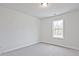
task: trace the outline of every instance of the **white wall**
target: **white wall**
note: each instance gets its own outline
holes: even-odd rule
[[[62,46],[68,47],[72,48],[77,49],[79,50],[79,10],[75,10],[73,11],[72,11],[68,13],[66,13],[62,15],[54,17],[47,18],[41,19],[41,40],[39,41],[49,43]],[[52,37],[52,33],[51,30],[52,32],[51,24],[53,20],[58,20],[59,19],[63,19],[64,21],[64,39],[56,39]]]
[[[6,8],[0,7],[0,53],[5,52],[10,50],[19,48],[31,45],[32,44],[37,43],[39,39],[39,34],[40,20],[35,18],[31,16],[29,16],[25,14],[21,13],[17,11],[11,10]]]
[[[0,8],[0,53],[8,51],[19,48],[31,45],[32,44],[37,43],[40,39],[40,42],[44,42],[58,45],[72,48],[77,49],[79,49],[79,32],[78,34],[79,30],[79,25],[78,27],[79,23],[79,11],[77,10],[64,14],[59,16],[47,18],[41,20],[41,29],[40,27],[40,20],[31,16],[25,15],[27,14],[20,13],[20,12],[5,8],[1,7]],[[57,20],[59,19],[63,19],[64,21],[64,39],[55,39],[52,37],[52,33],[51,30],[52,32],[51,24],[53,20]],[[41,30],[41,33],[40,31]]]

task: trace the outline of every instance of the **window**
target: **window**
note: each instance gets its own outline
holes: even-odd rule
[[[63,38],[63,20],[56,20],[52,22],[52,31],[53,29],[52,33],[53,31],[53,37],[56,38]]]

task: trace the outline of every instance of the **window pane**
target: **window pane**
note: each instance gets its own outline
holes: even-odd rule
[[[54,23],[51,25],[53,25],[52,29],[53,27],[53,37],[58,38],[63,38],[63,20],[57,20],[52,22]]]

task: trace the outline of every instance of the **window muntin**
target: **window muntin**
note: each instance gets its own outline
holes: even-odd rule
[[[56,20],[54,21],[53,21],[52,27],[53,25],[52,29],[53,27],[53,37],[56,38],[63,38],[63,20]]]

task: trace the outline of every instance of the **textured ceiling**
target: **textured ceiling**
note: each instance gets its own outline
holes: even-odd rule
[[[4,4],[6,3],[2,4],[4,3],[0,4],[0,6],[4,7],[15,10],[21,12],[22,12],[35,17],[40,18],[48,17],[62,14],[63,13],[65,13],[74,9],[79,8],[79,4],[77,3],[48,3],[48,7],[45,7],[45,8],[40,5],[40,3],[8,3]]]

